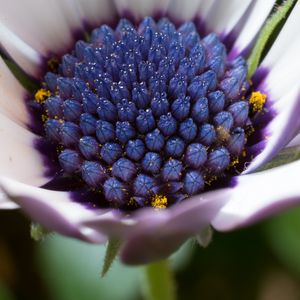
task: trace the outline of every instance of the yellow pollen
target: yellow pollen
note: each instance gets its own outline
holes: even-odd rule
[[[210,186],[211,185],[213,185],[211,184],[219,178],[216,176],[210,176],[209,178],[205,178],[205,183]]]
[[[250,106],[251,106],[253,111],[255,112],[260,111],[262,110],[264,105],[265,105],[266,99],[267,98],[266,94],[263,94],[259,91],[255,91],[257,92],[252,92],[249,102]]]
[[[132,206],[138,207],[138,205],[134,198],[132,197],[131,197],[128,202],[127,205]]]
[[[246,157],[247,155],[247,151],[244,149],[241,154],[242,157]]]
[[[56,71],[59,65],[59,61],[58,59],[54,57],[54,58],[49,59],[47,62],[48,69],[52,71]]]
[[[159,209],[164,209],[166,208],[168,203],[167,201],[167,197],[162,195],[155,195],[152,200],[151,203],[152,207]]]
[[[217,137],[218,135],[218,140],[223,141],[221,142],[225,142],[228,141],[230,137],[230,133],[229,130],[228,130],[222,126],[218,126],[216,129]]]
[[[35,100],[39,103],[43,103],[51,94],[51,92],[50,91],[43,88],[40,89],[36,92],[34,98],[35,96]]]
[[[235,159],[230,162],[232,163],[230,163],[228,168],[231,169],[229,168],[235,167],[238,163],[239,165],[239,158],[235,158]]]
[[[43,122],[46,122],[48,120],[48,116],[44,114],[42,114],[41,118]]]

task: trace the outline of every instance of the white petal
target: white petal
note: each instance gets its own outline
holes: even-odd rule
[[[300,134],[297,134],[288,144],[286,147],[286,148],[291,147],[295,147],[300,145]]]
[[[31,0],[11,1],[0,0],[0,42],[5,49],[14,60],[27,72],[31,75],[38,77],[39,73],[38,68],[42,58],[54,54],[59,54],[63,51],[65,51],[71,46],[74,41],[74,33],[83,26],[82,21],[79,16],[78,6],[74,5],[74,0],[62,0],[40,1]]]
[[[199,11],[201,0],[184,0],[186,1],[178,0],[172,0],[169,4],[168,10],[168,14],[172,17],[178,19],[176,20],[184,21],[191,20],[197,15],[197,11]]]
[[[300,51],[300,40],[294,37],[297,35],[297,29],[300,24],[299,18],[300,8],[300,3],[297,3],[279,36],[261,66],[262,69],[267,69],[269,73],[257,89],[260,90],[268,95],[269,106],[271,106],[277,114],[264,130],[264,134],[267,138],[266,148],[250,163],[245,173],[250,173],[270,159],[294,137],[298,133],[300,126],[299,122],[300,106],[300,83],[299,79],[300,69],[300,62],[298,58]],[[289,45],[286,41],[290,41]]]
[[[9,200],[8,199],[4,193],[0,191],[0,209],[14,209],[18,208],[18,205],[13,202]]]
[[[101,24],[103,22],[109,22],[113,20],[116,14],[116,9],[113,3],[113,1],[109,0],[88,0],[90,1],[82,0],[75,0],[78,2],[79,6],[79,10],[80,14],[82,17],[83,22],[93,26],[97,26]]]
[[[31,0],[11,1],[0,0],[1,11],[0,12],[0,21],[6,26],[26,43],[43,55],[49,54],[49,52],[54,53],[58,52],[69,46],[73,40],[72,31],[80,27],[80,21],[77,8],[73,0],[62,0],[40,1]]]
[[[152,16],[156,13],[163,14],[166,12],[170,0],[146,0],[142,1],[138,0],[114,0],[116,6],[118,11],[121,16],[127,13],[131,14],[138,20],[146,16]]]
[[[266,162],[268,161],[284,147],[288,142],[292,140],[299,130],[300,126],[300,103],[299,99],[300,81],[298,86],[294,87],[291,91],[278,102],[273,105],[274,109],[279,112],[263,131],[264,138],[266,141],[266,145],[262,152],[255,157],[251,162],[246,169],[243,174],[251,173]],[[284,107],[278,109],[279,104],[283,104]]]
[[[287,208],[300,203],[300,186],[299,182],[300,160],[280,167],[257,173],[238,177],[236,186],[231,189],[231,194],[230,201],[224,205],[212,222],[213,227],[218,230],[223,231],[230,230],[253,223]]]
[[[245,13],[247,9],[251,3],[251,0],[246,0],[242,1],[238,0],[219,0],[215,1],[208,14],[204,21],[206,26],[209,31],[213,31],[224,36],[230,33],[234,27],[240,20]]]
[[[0,163],[0,175],[10,177],[25,183],[36,185],[41,185],[50,180],[44,175],[47,170],[43,162],[42,157],[38,151],[34,149],[34,144],[37,139],[35,135],[11,120],[5,116],[0,114],[0,138],[1,142]]]
[[[250,11],[246,21],[239,33],[238,37],[233,46],[233,48],[230,54],[231,57],[239,55],[243,50],[247,49],[251,44],[264,23],[276,2],[276,0],[266,0],[264,1],[254,1],[251,7],[251,11]]]
[[[201,0],[200,3],[199,9],[197,14],[200,18],[202,20],[206,20],[207,17],[210,12],[214,6],[216,1],[219,1],[217,0],[208,0],[210,1],[205,0]]]
[[[12,120],[23,126],[28,123],[29,119],[29,114],[28,114],[24,99],[25,99],[26,91],[21,85],[15,78],[14,76],[8,68],[4,61],[0,57],[0,113],[8,117]]]
[[[263,82],[262,85],[265,90],[270,91],[273,98],[279,100],[284,95],[299,81],[300,63],[299,57],[300,49],[300,39],[297,38],[300,24],[299,13],[300,15],[300,4],[298,1],[280,33],[260,67],[268,70],[269,74]]]
[[[84,240],[96,243],[103,243],[106,239],[104,236],[94,230],[82,225],[85,220],[94,216],[97,212],[96,210],[92,210],[85,208],[81,205],[72,201],[69,193],[63,192],[52,191],[34,187],[7,178],[1,177],[0,180],[0,186],[8,197],[15,202],[35,221],[46,227],[47,229],[55,231],[65,235],[80,238]]]
[[[37,51],[32,48],[0,22],[0,45],[9,55],[24,71],[33,76],[38,76],[39,72],[39,66],[42,62],[42,58]]]

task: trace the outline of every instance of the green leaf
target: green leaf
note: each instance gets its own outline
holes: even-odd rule
[[[24,88],[30,92],[31,92],[37,88],[37,86],[35,82],[33,82],[31,78],[14,62],[9,59],[2,57],[4,61],[17,80],[19,81]]]
[[[121,241],[118,239],[110,239],[108,242],[108,243],[104,260],[104,263],[102,268],[101,277],[103,277],[106,275],[115,259],[119,252],[119,250],[121,246]]]
[[[294,146],[296,147],[291,147],[284,149],[269,162],[262,167],[257,170],[257,172],[262,171],[276,167],[289,163],[300,159],[300,147],[298,146]]]
[[[267,44],[271,37],[275,32],[277,28],[281,23],[288,15],[293,6],[296,2],[296,0],[285,0],[281,5],[277,7],[275,11],[269,18],[264,25],[260,32],[259,36],[253,49],[248,59],[248,75],[249,79],[253,75],[257,68],[261,60],[262,56]]]

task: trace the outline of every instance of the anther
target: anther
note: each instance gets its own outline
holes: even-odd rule
[[[127,144],[125,149],[126,151],[126,155],[131,159],[135,161],[139,161],[143,156],[145,152],[145,146],[142,140],[138,139],[134,140],[129,140]]]
[[[93,161],[85,161],[82,165],[81,170],[82,178],[88,185],[92,187],[96,187],[100,186],[100,185],[106,177],[106,173],[105,169],[100,163]]]
[[[177,99],[172,103],[171,108],[172,115],[179,121],[181,121],[185,119],[189,114],[190,110],[190,97],[182,97]]]
[[[191,195],[195,194],[199,192],[203,189],[205,184],[204,181],[202,174],[198,171],[188,171],[184,178],[184,189],[187,194]]]
[[[159,119],[157,125],[160,131],[166,136],[170,136],[174,134],[176,132],[177,128],[177,122],[175,118],[173,117],[171,113],[167,113],[166,115],[162,115]]]
[[[137,116],[136,121],[137,128],[138,128],[140,133],[144,134],[154,129],[155,127],[155,120],[153,115],[151,109],[146,109],[148,110],[141,110],[139,111],[139,115]]]
[[[79,118],[80,117],[82,112],[82,108],[81,104],[77,101],[73,100],[67,100],[63,102],[63,111],[64,119],[68,121],[72,121],[76,122]]]
[[[115,143],[105,143],[102,147],[100,153],[102,160],[103,160],[109,165],[113,164],[117,159],[121,157],[122,153],[122,148],[119,144]]]
[[[227,149],[223,147],[219,147],[221,148],[218,148],[209,153],[208,157],[207,164],[206,164],[210,171],[210,172],[215,173],[219,173],[223,171],[229,166],[230,160],[230,155]]]
[[[165,163],[162,169],[162,177],[165,182],[172,181],[176,181],[181,179],[183,167],[182,164],[179,160],[171,159]]]
[[[79,146],[80,151],[82,154],[86,159],[90,159],[97,158],[97,157],[99,154],[99,145],[95,138],[94,138],[90,136],[83,136],[79,141],[78,148]]]
[[[185,143],[181,138],[177,137],[172,137],[168,139],[165,146],[165,150],[168,156],[178,158],[183,154],[185,147]]]
[[[109,141],[112,141],[115,137],[115,131],[114,126],[110,123],[106,121],[98,120],[96,123],[96,135],[100,143],[104,144],[105,143]]]
[[[111,202],[120,206],[125,204],[126,196],[127,198],[126,192],[126,188],[122,182],[115,178],[110,178],[105,181],[103,186],[104,190],[104,194],[107,201]]]
[[[137,176],[134,182],[134,190],[136,195],[141,196],[148,197],[154,195],[158,189],[156,181],[153,177],[148,176],[148,175],[141,174]]]
[[[143,170],[150,173],[155,174],[159,173],[162,162],[162,160],[159,154],[154,152],[147,152],[145,156],[142,161],[142,166]]]
[[[186,151],[185,160],[186,164],[196,169],[200,168],[206,162],[207,158],[207,151],[205,147],[201,144],[197,143],[193,143],[188,146]]]
[[[149,133],[145,136],[145,143],[147,147],[150,151],[161,151],[164,145],[164,137],[159,130],[160,129],[155,129],[155,130]]]
[[[121,179],[122,181],[127,182],[131,180],[135,175],[137,171],[134,163],[133,163],[129,160],[125,158],[121,158],[113,164],[112,169],[112,174],[117,177]]]
[[[53,96],[46,99],[44,106],[45,104],[45,109],[47,113],[47,114],[50,118],[54,118],[61,119],[63,115],[63,102],[60,97]]]
[[[116,137],[120,142],[124,144],[131,139],[135,137],[136,133],[136,131],[132,125],[127,121],[119,122],[119,120],[116,124]]]
[[[79,154],[75,151],[70,149],[65,149],[58,155],[59,162],[64,171],[69,172],[67,173],[72,173],[76,171],[80,170],[81,163],[81,159]]]
[[[81,136],[81,134],[80,127],[76,124],[72,122],[65,122],[61,125],[60,130],[60,136],[62,144],[67,147],[71,146],[76,145]]]

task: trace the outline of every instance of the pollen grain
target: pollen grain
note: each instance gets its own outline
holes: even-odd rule
[[[253,111],[256,112],[260,111],[262,110],[264,106],[266,101],[267,95],[262,93],[259,91],[255,91],[254,93],[253,91],[249,100],[249,103],[252,108]]]
[[[151,205],[153,207],[157,209],[165,209],[167,207],[168,201],[166,196],[160,195],[155,195],[152,200]]]
[[[40,89],[36,92],[34,96],[35,100],[39,103],[44,103],[47,98],[51,95],[51,92],[50,91],[43,88]]]

